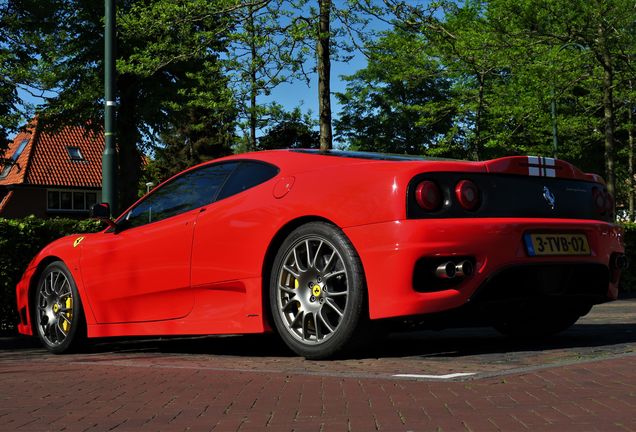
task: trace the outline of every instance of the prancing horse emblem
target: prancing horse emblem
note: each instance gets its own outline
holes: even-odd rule
[[[544,186],[543,191],[543,197],[546,201],[552,210],[556,209],[555,208],[555,197],[554,195],[547,186]]]

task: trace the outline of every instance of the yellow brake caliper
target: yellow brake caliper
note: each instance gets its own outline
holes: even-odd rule
[[[68,332],[71,326],[70,322],[72,322],[72,298],[68,297],[65,302],[65,306],[67,310],[65,313],[66,317],[69,320],[64,320],[62,324],[62,327],[65,332]]]

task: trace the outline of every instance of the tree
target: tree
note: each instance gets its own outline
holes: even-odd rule
[[[193,108],[182,113],[180,117],[182,120],[169,125],[161,134],[161,145],[154,148],[153,167],[149,170],[152,175],[146,176],[145,181],[151,181],[156,184],[172,176],[189,167],[205,161],[232,154],[231,144],[233,140],[234,132],[234,113],[228,110],[225,120],[216,115],[214,119],[207,119],[205,111]]]
[[[273,126],[269,127],[263,136],[258,141],[258,149],[263,150],[293,148],[311,148],[315,149],[320,148],[320,133],[312,128],[316,125],[312,122],[310,114],[302,115],[300,109],[297,108],[290,112],[284,112],[280,111],[277,116],[278,118]]]
[[[117,60],[118,115],[117,128],[119,157],[120,201],[124,207],[136,199],[141,169],[143,150],[157,140],[161,133],[171,131],[178,122],[193,119],[201,123],[192,126],[196,129],[227,121],[227,114],[233,110],[233,101],[224,79],[215,79],[220,76],[219,53],[226,49],[226,36],[232,24],[229,11],[237,5],[229,0],[186,0],[178,2],[163,0],[120,2],[118,11]],[[15,0],[11,5],[13,14],[22,27],[15,39],[15,45],[22,43],[29,47],[34,67],[29,71],[30,85],[54,92],[40,114],[42,123],[51,127],[69,124],[82,124],[101,129],[103,100],[102,33],[103,3],[83,0],[61,2],[54,0]]]
[[[16,77],[16,69],[25,57],[23,50],[19,49],[13,50],[9,39],[11,35],[10,30],[15,28],[15,24],[10,13],[9,8],[7,3],[1,1],[0,6],[0,160],[9,143],[11,133],[17,128],[18,124],[22,118],[19,106]]]
[[[276,109],[272,104],[268,106],[257,103],[257,98],[263,95],[269,95],[272,89],[284,82],[289,82],[299,77],[298,72],[305,56],[298,48],[297,40],[287,34],[292,26],[290,20],[294,12],[285,0],[261,0],[237,9],[233,15],[237,24],[235,29],[230,34],[229,56],[226,63],[235,97],[239,106],[239,117],[244,120],[243,126],[247,129],[246,135],[248,142],[247,149],[253,150],[257,148],[257,130],[266,126],[272,119],[272,111]]]
[[[343,108],[336,123],[337,137],[351,144],[352,149],[393,153],[452,155],[457,156],[458,145],[456,140],[450,136],[455,109],[450,100],[450,89],[451,81],[443,77],[441,65],[435,57],[430,54],[429,43],[421,34],[399,28],[384,34],[378,41],[367,45],[368,63],[367,67],[346,78],[348,83],[346,92],[337,96]]]

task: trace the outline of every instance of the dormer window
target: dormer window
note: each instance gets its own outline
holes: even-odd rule
[[[67,151],[71,160],[76,161],[83,161],[84,159],[79,147],[77,147],[67,146]]]

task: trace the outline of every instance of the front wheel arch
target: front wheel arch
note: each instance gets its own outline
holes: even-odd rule
[[[50,264],[57,261],[64,262],[60,257],[54,256],[47,256],[38,263],[36,270],[33,274],[29,282],[28,299],[28,311],[32,335],[37,337],[37,327],[35,313],[34,309],[35,305],[35,297],[38,283],[43,272],[48,266]]]
[[[33,336],[38,337],[45,347],[50,351],[56,354],[79,351],[87,337],[87,330],[86,311],[83,303],[83,299],[79,291],[75,275],[74,276],[69,267],[64,260],[55,256],[49,256],[42,260],[39,264],[30,282],[29,291],[29,303],[28,308],[30,315],[30,320]],[[72,321],[72,326],[69,332],[69,337],[58,346],[52,346],[43,340],[38,328],[38,292],[44,274],[49,268],[57,266],[58,270],[66,273],[66,277],[69,282],[69,288],[72,294],[71,298],[73,303],[72,314],[76,317]]]

